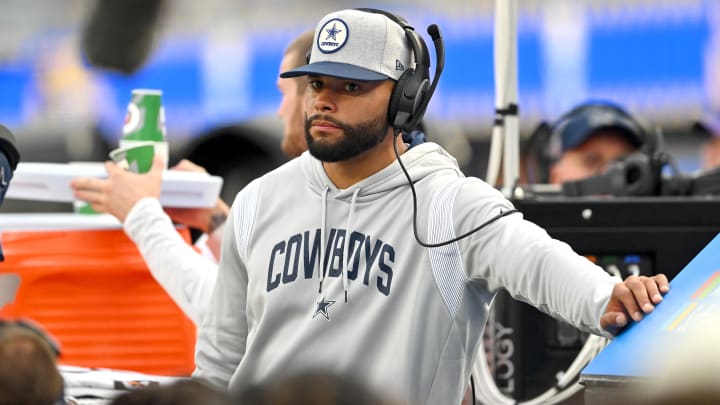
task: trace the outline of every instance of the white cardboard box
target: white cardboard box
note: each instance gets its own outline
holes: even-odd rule
[[[20,162],[15,171],[5,198],[30,200],[64,202],[71,202],[75,201],[72,189],[70,185],[71,180],[77,177],[108,177],[102,163],[90,163],[76,164]],[[203,173],[172,170],[165,170],[163,174],[160,201],[163,206],[170,207],[213,207],[218,197],[223,181],[221,177]]]

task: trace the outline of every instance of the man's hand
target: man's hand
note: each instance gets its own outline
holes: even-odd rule
[[[104,162],[108,177],[104,179],[96,178],[76,178],[71,183],[76,198],[88,202],[94,210],[98,212],[111,214],[123,222],[131,209],[138,201],[146,197],[159,199],[161,190],[162,178],[165,163],[162,158],[156,156],[153,161],[153,165],[147,174],[138,174],[122,169],[114,163],[109,161]]]
[[[210,208],[166,208],[165,210],[172,219],[174,221],[202,231],[205,233],[209,233],[226,221],[229,212],[229,208],[227,204],[218,198],[214,207]],[[175,166],[170,169],[174,170],[196,172],[206,173],[206,170],[202,167],[193,163],[188,160],[183,159]]]
[[[662,301],[662,297],[669,289],[669,283],[665,275],[660,274],[651,277],[643,276],[630,276],[621,283],[616,284],[613,289],[611,297],[605,311],[600,320],[601,327],[613,333],[615,333],[627,325],[632,320],[637,322],[643,318],[643,314],[649,313],[653,311],[656,305]]]

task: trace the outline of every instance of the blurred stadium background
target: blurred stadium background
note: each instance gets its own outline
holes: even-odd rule
[[[486,165],[487,147],[493,116],[493,0],[401,0],[366,3],[346,0],[204,0],[167,0],[155,30],[152,53],[140,69],[131,76],[91,67],[81,54],[82,31],[96,2],[89,0],[2,0],[0,8],[0,121],[17,134],[23,161],[102,161],[117,144],[132,88],[162,88],[172,161],[187,156],[226,178],[225,198],[229,200],[243,183],[284,160],[279,150],[280,121],[274,114],[280,98],[275,84],[282,51],[294,36],[314,26],[320,16],[335,9],[360,6],[382,8],[404,15],[429,40],[424,27],[437,22],[445,36],[446,68],[426,117],[429,138],[442,144],[457,156],[467,173],[483,176]],[[686,171],[696,170],[700,138],[689,133],[693,123],[720,109],[720,1],[705,0],[518,0],[518,58],[521,136],[526,139],[541,119],[553,119],[578,102],[591,98],[614,100],[645,120],[650,128],[663,128],[671,151]],[[32,205],[7,201],[2,211],[32,209]]]

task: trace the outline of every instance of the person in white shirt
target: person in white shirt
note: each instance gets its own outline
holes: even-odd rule
[[[199,325],[207,307],[217,272],[217,261],[220,256],[220,242],[229,210],[226,203],[219,198],[214,207],[209,209],[168,208],[164,211],[159,201],[161,178],[164,162],[157,160],[149,173],[139,175],[121,169],[112,162],[104,163],[108,174],[107,179],[87,178],[76,178],[72,183],[76,198],[90,203],[97,212],[110,213],[120,220],[126,233],[138,247],[153,276],[190,319]],[[290,157],[298,156],[307,149],[304,132],[303,96],[307,87],[305,78],[279,79],[276,83],[282,97],[277,113],[283,122],[283,136],[281,147],[284,153]],[[279,68],[281,72],[306,64],[306,55],[311,46],[313,31],[307,31],[290,43],[285,51]],[[192,246],[188,245],[176,231],[173,221],[202,231],[208,252],[200,253]],[[183,159],[173,170],[204,171],[202,167]]]

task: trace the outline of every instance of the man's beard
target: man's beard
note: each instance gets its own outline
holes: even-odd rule
[[[326,116],[319,114],[311,117],[306,117],[305,124],[306,139],[309,152],[318,159],[325,162],[335,162],[347,160],[357,156],[379,144],[385,139],[389,125],[383,117],[353,126],[348,125]],[[310,134],[311,122],[314,120],[321,120],[329,122],[341,129],[343,133],[343,137],[333,142],[315,141]]]

